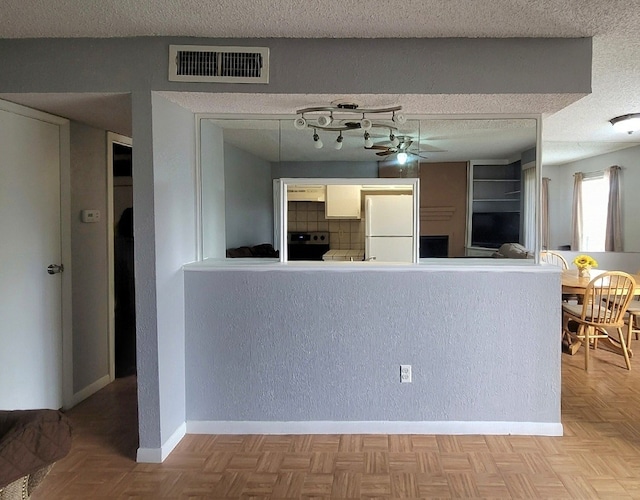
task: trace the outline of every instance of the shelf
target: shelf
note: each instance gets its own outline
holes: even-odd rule
[[[473,199],[473,202],[519,202],[521,201],[517,198],[499,198],[495,199],[489,198],[477,198]]]
[[[474,177],[473,182],[515,182],[519,183],[520,179],[513,178],[513,179],[504,178],[498,179],[479,179],[475,178]]]

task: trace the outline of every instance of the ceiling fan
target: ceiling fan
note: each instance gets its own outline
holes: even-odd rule
[[[394,146],[393,144],[383,145],[385,144],[374,144],[370,147],[365,147],[365,149],[370,149],[379,150],[376,153],[377,156],[387,156],[400,153],[403,153],[425,159],[429,158],[422,155],[423,151],[419,150],[411,150],[410,147],[413,142],[412,138],[408,136],[395,136],[398,140],[398,144]]]

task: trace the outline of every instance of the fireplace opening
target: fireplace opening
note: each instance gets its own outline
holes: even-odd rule
[[[449,235],[436,235],[434,236],[420,236],[420,246],[419,250],[420,258],[448,258],[448,245]]]

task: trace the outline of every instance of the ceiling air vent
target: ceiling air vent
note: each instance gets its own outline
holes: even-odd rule
[[[264,47],[234,47],[212,46],[170,45],[169,76],[169,81],[192,82],[250,83],[268,83],[269,55],[269,49]]]

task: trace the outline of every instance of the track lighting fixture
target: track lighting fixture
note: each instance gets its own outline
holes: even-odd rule
[[[307,126],[307,121],[302,117],[297,117],[294,121],[294,127],[299,130],[304,130]]]
[[[340,103],[335,106],[306,108],[297,110],[298,117],[294,120],[294,127],[299,130],[312,127],[314,131],[313,138],[315,148],[320,149],[323,145],[316,130],[337,131],[339,135],[334,145],[336,150],[340,150],[343,146],[343,132],[358,130],[364,131],[364,147],[370,149],[374,146],[370,131],[375,127],[389,130],[389,139],[393,147],[397,147],[400,142],[393,132],[399,131],[395,124],[403,124],[406,120],[403,114],[398,112],[403,108],[399,106],[373,109],[358,109],[358,105],[353,103]],[[356,113],[362,115],[360,119],[352,119],[334,115],[334,113],[347,115]],[[367,117],[367,115],[376,115],[381,117],[375,120]],[[308,116],[314,113],[322,113],[314,119]]]
[[[327,127],[332,123],[333,119],[332,115],[328,116],[324,115],[321,115],[317,120],[317,124],[322,127]]]
[[[364,137],[364,147],[367,148],[371,148],[373,145],[373,141],[371,140],[369,132],[366,132],[365,130]]]
[[[398,124],[402,124],[406,123],[406,119],[405,115],[401,113],[397,113],[394,111],[392,115],[392,120],[393,122]]]

